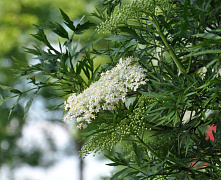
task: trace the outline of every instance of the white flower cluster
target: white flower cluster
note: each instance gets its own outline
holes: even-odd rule
[[[156,8],[160,6],[164,6],[170,0],[134,0],[131,4],[127,4],[123,6],[119,9],[108,19],[104,22],[101,23],[96,29],[98,33],[100,32],[107,33],[105,32],[110,32],[111,30],[116,29],[117,25],[122,24],[126,24],[127,20],[130,19],[134,19],[139,18],[140,15],[138,13],[149,15],[154,14]]]
[[[91,123],[92,119],[95,119],[95,114],[99,112],[100,109],[107,110],[114,110],[119,101],[126,102],[126,97],[128,90],[136,91],[138,87],[142,84],[142,85],[146,84],[145,78],[145,74],[146,70],[142,66],[137,63],[138,59],[130,57],[125,59],[120,59],[118,64],[113,68],[101,74],[101,76],[99,80],[91,85],[89,88],[85,89],[82,93],[77,95],[73,94],[69,97],[65,103],[65,110],[69,112],[67,114],[64,118],[64,120],[73,120],[75,117],[78,124],[77,128],[85,128],[87,127],[86,123],[89,124]]]

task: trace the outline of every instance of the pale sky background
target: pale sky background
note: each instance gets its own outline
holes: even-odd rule
[[[74,156],[67,158],[63,157],[60,162],[51,167],[47,169],[39,168],[32,168],[28,166],[21,167],[21,168],[16,171],[15,172],[15,180],[77,180],[79,179],[78,168],[78,157]],[[84,180],[99,180],[99,177],[104,176],[110,176],[112,168],[108,166],[104,165],[110,161],[104,160],[97,160],[97,158],[90,155],[85,160]],[[12,180],[9,177],[10,169],[6,168],[8,167],[3,167],[0,171],[0,179],[3,180]]]
[[[51,156],[47,150],[47,142],[45,139],[43,132],[46,130],[54,140],[56,145],[60,151],[64,150],[69,144],[71,140],[70,135],[70,130],[75,128],[73,123],[66,123],[62,126],[45,120],[49,117],[57,116],[57,119],[62,118],[62,112],[55,113],[51,111],[46,112],[41,98],[35,100],[31,108],[27,118],[27,123],[23,129],[22,134],[23,134],[22,138],[18,141],[17,145],[23,147],[25,151],[29,151],[36,146],[40,148],[45,151],[45,156]],[[0,180],[79,180],[79,174],[78,169],[79,159],[77,153],[73,151],[73,156],[65,156],[61,153],[58,152],[57,159],[59,160],[54,165],[48,168],[39,168],[23,165],[14,172],[14,179],[10,178],[11,170],[7,166],[3,166],[0,170]],[[94,157],[93,154],[85,157],[84,168],[84,180],[99,180],[101,176],[110,177],[113,167],[105,165],[111,161],[99,158],[99,154]]]

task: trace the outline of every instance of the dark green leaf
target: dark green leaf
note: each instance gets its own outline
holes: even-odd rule
[[[9,112],[8,119],[10,119],[12,112],[16,106],[16,104],[17,106],[19,102],[23,95],[24,94],[20,94],[17,99],[16,101],[11,108]]]
[[[26,117],[31,106],[34,99],[39,91],[39,88],[38,90],[34,92],[34,93],[27,103],[26,103],[24,115],[24,119]]]
[[[136,155],[136,161],[139,167],[140,165],[141,167],[142,161],[142,153],[140,147],[139,149],[136,143],[132,143],[134,150],[134,151]]]
[[[68,33],[64,28],[63,26],[58,23],[54,23],[50,22],[49,26],[52,30],[52,31],[58,35],[63,38],[69,39]]]
[[[8,90],[13,93],[16,94],[22,94],[22,92],[17,89],[12,88],[7,86],[1,85],[0,84],[0,88],[4,90]]]
[[[75,34],[81,34],[86,30],[90,28],[92,26],[94,26],[94,23],[90,23],[88,20],[87,22],[80,24],[79,23],[76,27]]]
[[[119,180],[119,178],[118,177],[122,174],[130,170],[130,168],[126,168],[114,174],[110,179],[111,180]]]
[[[0,93],[0,105],[5,101],[2,95]]]

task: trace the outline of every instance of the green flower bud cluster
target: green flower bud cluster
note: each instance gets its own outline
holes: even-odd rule
[[[99,127],[99,132],[92,136],[92,137],[83,147],[81,151],[81,156],[85,157],[86,156],[92,152],[96,153],[105,150],[111,150],[119,143],[127,137],[131,135],[136,136],[138,136],[143,130],[147,130],[148,129],[144,126],[146,125],[145,118],[143,115],[147,109],[146,105],[153,102],[154,100],[153,98],[145,97],[146,96],[141,96],[138,102],[138,106],[134,109],[132,113],[127,115],[124,119],[120,120],[120,122],[110,123],[112,124],[102,123]]]
[[[112,30],[116,29],[119,24],[126,24],[128,19],[135,19],[139,18],[142,14],[149,15],[154,14],[156,8],[157,8],[160,6],[164,6],[170,0],[136,0],[131,3],[132,4],[127,4],[118,9],[115,13],[113,13],[111,17],[104,22],[101,23],[99,27],[97,27],[97,33],[102,32],[104,33],[109,32]]]

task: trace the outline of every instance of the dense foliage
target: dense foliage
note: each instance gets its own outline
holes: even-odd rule
[[[86,143],[81,152],[83,157],[90,153],[108,150],[116,152],[105,156],[114,162],[107,165],[124,167],[110,178],[119,179],[217,179],[221,177],[220,169],[221,127],[220,100],[221,94],[220,59],[221,27],[220,23],[221,17],[221,2],[217,0],[206,1],[202,0],[135,0],[130,4],[123,4],[122,0],[112,1],[104,0],[92,15],[100,19],[101,23],[96,25],[95,33],[102,37],[82,46],[76,39],[77,35],[82,34],[90,28],[94,28],[94,24],[88,21],[76,24],[61,10],[65,25],[57,23],[50,23],[49,25],[37,27],[37,33],[32,36],[42,42],[43,46],[36,46],[32,48],[26,48],[27,52],[33,54],[39,60],[39,64],[21,66],[23,75],[28,75],[31,83],[37,88],[35,94],[44,87],[51,86],[60,91],[65,98],[70,97],[66,103],[66,108],[69,112],[67,119],[76,120],[79,128],[86,128],[82,131]],[[58,50],[49,41],[44,29],[50,29],[61,39]],[[208,125],[214,125],[218,128],[214,134],[214,142],[206,138],[205,131]],[[145,80],[136,78],[140,76],[132,69],[136,64],[145,76]],[[103,67],[94,65],[101,58],[105,58],[109,61]],[[114,69],[119,67],[119,63],[128,63],[125,68],[120,67],[126,73],[122,74]],[[40,74],[45,77],[45,81],[37,81],[35,74]],[[28,111],[33,98],[27,103],[26,110]],[[138,86],[130,88],[130,83],[136,82]],[[103,48],[96,47],[98,43],[102,44]],[[108,82],[105,86],[103,78]],[[23,94],[19,91],[18,98]],[[102,38],[105,32],[106,38]],[[121,88],[117,87],[123,84]],[[92,92],[93,88],[97,90]]]
[[[28,47],[34,45],[39,46],[40,42],[34,39],[29,35],[34,33],[36,31],[32,24],[43,24],[49,21],[55,21],[62,22],[62,18],[59,13],[59,7],[63,9],[71,18],[80,19],[83,14],[89,14],[92,10],[93,5],[97,3],[96,0],[75,0],[71,1],[67,0],[59,1],[61,0],[22,0],[10,2],[6,0],[1,0],[0,3],[1,10],[0,15],[0,41],[1,45],[0,58],[0,168],[9,165],[10,173],[12,175],[12,168],[17,166],[21,167],[24,163],[32,166],[51,165],[55,158],[45,158],[45,152],[35,142],[32,149],[27,150],[21,143],[25,133],[24,132],[30,124],[30,120],[37,124],[40,118],[50,121],[50,122],[43,121],[43,124],[48,123],[55,126],[64,127],[60,120],[61,118],[56,115],[58,113],[62,114],[61,110],[51,110],[53,108],[55,103],[62,103],[64,99],[56,100],[52,99],[60,94],[55,92],[50,87],[42,89],[34,96],[35,98],[34,105],[28,115],[24,117],[24,113],[25,105],[32,96],[35,89],[32,91],[27,88],[33,87],[31,83],[27,84],[29,80],[25,77],[20,75],[20,68],[26,64],[33,64],[38,60],[33,59],[33,56],[25,52],[22,47]],[[51,139],[51,134],[49,134],[44,136],[45,140],[49,148],[47,151],[51,153],[52,157],[58,150],[54,145],[53,139]],[[45,113],[41,113],[41,118],[32,115],[37,104],[43,103],[41,107],[45,112],[50,111],[49,113],[55,115],[50,117]],[[52,37],[50,38],[52,43],[58,43],[57,39]],[[90,35],[85,35],[81,39],[82,41],[87,40]],[[15,59],[19,59],[23,64],[18,65]],[[12,97],[19,97],[19,99],[11,98]],[[45,130],[46,135],[48,130],[46,128]],[[60,152],[66,154],[67,156],[67,152]]]

